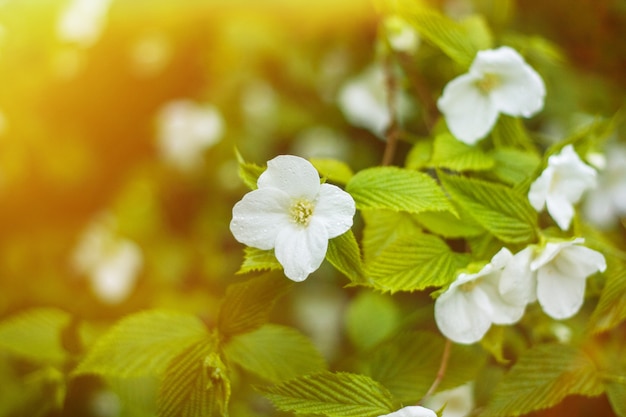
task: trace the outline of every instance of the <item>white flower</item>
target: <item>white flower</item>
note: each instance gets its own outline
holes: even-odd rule
[[[372,65],[356,77],[346,82],[340,90],[338,100],[339,105],[348,122],[355,126],[365,128],[382,139],[391,123],[391,116],[387,100],[387,88],[384,71],[382,65]],[[398,113],[398,117],[401,122],[409,113],[411,106],[411,100],[404,94],[397,92],[395,105]]]
[[[282,266],[287,277],[298,282],[304,280],[321,265],[326,253],[329,239],[339,236],[349,230],[352,225],[355,212],[355,203],[350,195],[334,185],[320,183],[319,175],[313,166],[303,158],[287,155],[282,155],[268,161],[266,170],[259,177],[257,183],[258,189],[248,193],[233,208],[233,217],[229,227],[236,240],[249,246],[264,250],[274,249],[275,256]]]
[[[444,335],[457,343],[470,344],[479,341],[493,324],[513,324],[521,318],[528,300],[520,297],[504,297],[500,290],[500,281],[503,270],[512,259],[514,255],[507,249],[503,247],[492,259],[490,263],[485,266],[476,274],[461,273],[445,292],[436,299],[435,306],[435,319],[439,328]]]
[[[424,400],[424,405],[431,409],[435,409],[438,410],[445,406],[441,417],[467,417],[474,408],[473,389],[473,383],[467,383],[456,388],[436,393],[436,394]]]
[[[544,107],[545,87],[542,79],[524,60],[517,52],[509,47],[504,46],[497,49],[479,51],[467,73],[455,78],[446,85],[437,103],[438,107],[443,114],[452,134],[466,144],[473,145],[489,133],[495,124],[500,113],[512,116],[530,117]]]
[[[583,208],[583,212],[586,218],[595,225],[601,228],[606,229],[614,226],[618,218],[626,216],[626,146],[621,143],[613,143],[606,148],[606,166],[599,173],[597,187],[591,190],[586,195]]]
[[[388,41],[392,49],[399,52],[409,53],[414,53],[417,49],[420,43],[420,37],[416,30],[407,22],[399,16],[389,16],[384,21],[384,26]]]
[[[545,206],[548,212],[562,230],[567,230],[574,215],[574,205],[578,202],[585,191],[596,186],[596,170],[582,162],[572,145],[566,145],[559,154],[551,155],[548,160],[548,166],[530,187],[528,197],[531,204],[537,211],[541,211]]]
[[[182,170],[188,170],[196,168],[202,162],[202,152],[219,141],[223,133],[224,127],[223,119],[217,109],[209,105],[199,105],[189,100],[175,100],[164,105],[158,113],[158,144],[162,157],[171,164]]]
[[[112,0],[72,0],[69,5],[64,11],[58,22],[57,29],[58,36],[62,41],[73,42],[77,43],[85,47],[89,47],[97,41],[103,29],[108,11]]]
[[[555,319],[565,319],[571,317],[577,313],[583,304],[587,277],[597,272],[602,272],[606,270],[606,262],[604,256],[600,253],[581,245],[585,239],[578,238],[571,241],[559,242],[548,242],[545,247],[534,259],[530,264],[530,270],[537,273],[537,298],[544,312]]]
[[[384,415],[378,417],[437,417],[437,415],[434,411],[424,407],[418,406],[407,406],[397,411]]]
[[[73,255],[73,263],[78,273],[87,275],[91,283],[92,288],[96,295],[103,301],[110,304],[116,304],[124,300],[131,293],[143,263],[143,258],[141,250],[134,242],[120,237],[115,234],[113,221],[110,217],[99,219],[88,227],[82,236]]]

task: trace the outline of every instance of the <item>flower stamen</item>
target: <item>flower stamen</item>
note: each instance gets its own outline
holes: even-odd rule
[[[298,199],[293,202],[290,208],[289,213],[293,222],[299,225],[304,227],[308,226],[314,210],[314,206],[312,202],[308,200],[304,199]]]
[[[476,84],[479,89],[483,94],[487,94],[497,87],[498,87],[500,83],[500,79],[497,75],[488,73],[484,75],[484,77],[476,82]]]

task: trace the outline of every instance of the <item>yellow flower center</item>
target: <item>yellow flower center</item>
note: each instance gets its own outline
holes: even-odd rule
[[[304,227],[308,226],[309,223],[314,210],[314,206],[312,202],[308,200],[304,199],[298,199],[293,202],[290,208],[290,215],[292,220],[297,224]]]
[[[500,84],[500,79],[497,75],[493,74],[486,74],[482,79],[477,81],[476,84],[479,89],[483,94],[487,94],[495,88]]]

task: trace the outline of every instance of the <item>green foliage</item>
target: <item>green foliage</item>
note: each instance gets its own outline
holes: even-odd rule
[[[384,387],[366,376],[356,374],[323,372],[317,374],[306,376],[262,389],[262,393],[281,411],[292,411],[297,414],[319,414],[329,417],[374,417],[390,413],[393,409],[391,395]]]
[[[271,274],[267,274],[262,276],[250,279],[244,282],[231,285],[228,289],[223,301],[219,312],[217,328],[223,336],[228,337],[233,335],[252,331],[264,324],[268,321],[270,312],[274,305],[275,301],[283,295],[291,288],[292,282],[284,277]]]
[[[468,29],[462,25],[443,15],[437,11],[419,2],[413,2],[403,1],[400,6],[398,12],[405,19],[424,37],[441,49],[445,54],[458,63],[461,67],[465,68],[469,67],[479,49],[485,46],[484,44],[477,45],[472,42],[478,39],[470,36]]]
[[[362,291],[353,299],[348,308],[346,314],[346,328],[347,334],[352,344],[360,350],[366,351],[379,343],[391,335],[395,332],[400,323],[400,310],[390,297],[377,293],[369,291]]]
[[[436,236],[428,234],[420,234],[413,236],[406,236],[398,239],[384,249],[377,258],[366,264],[367,275],[371,278],[373,287],[385,291],[395,292],[400,291],[414,291],[436,286],[443,286],[454,280],[457,269],[464,267],[470,261],[467,255],[453,252],[445,242]]]
[[[510,185],[517,185],[533,177],[533,175],[537,170],[541,162],[540,158],[535,153],[504,147],[494,149],[491,155],[495,161],[495,165],[492,171],[493,175],[499,180]]]
[[[333,159],[323,158],[311,158],[310,161],[312,164],[318,171],[322,177],[327,179],[331,182],[342,184],[347,184],[354,174],[352,170],[345,162]]]
[[[381,210],[364,210],[362,214],[365,224],[362,243],[365,263],[369,263],[373,259],[377,258],[384,249],[396,240],[404,236],[409,236],[421,233],[421,229],[414,216],[405,212],[397,212]]]
[[[496,237],[504,242],[513,243],[522,243],[536,240],[537,215],[526,197],[503,185],[488,182],[464,177],[445,174],[440,172],[439,177],[444,187],[455,201],[475,220]]]
[[[366,282],[366,278],[364,274],[360,250],[357,242],[352,230],[348,230],[347,232],[335,238],[329,240],[328,249],[326,255],[326,259],[338,270],[348,277],[355,284]]]
[[[188,347],[170,362],[167,368],[164,380],[160,387],[157,404],[157,417],[227,417],[231,390],[227,369],[219,355],[215,352],[213,343],[206,341],[200,341]]]
[[[257,189],[257,181],[259,176],[264,172],[266,168],[260,166],[253,163],[247,162],[244,159],[237,149],[235,149],[236,156],[239,166],[238,172],[240,177],[246,186],[253,190]]]
[[[503,379],[494,392],[494,396],[488,405],[485,415],[502,416],[517,416],[553,406],[569,395],[599,396],[604,389],[594,364],[586,354],[577,348],[565,345],[549,344],[535,347],[526,352]]]
[[[626,319],[626,270],[622,266],[618,267],[616,266],[607,272],[607,280],[595,310],[590,320],[589,325],[595,332],[601,332],[611,330]]]
[[[61,364],[69,357],[65,349],[62,342],[62,331],[69,326],[71,319],[70,315],[62,310],[49,308],[42,308],[24,311],[0,323],[0,349],[15,355],[38,363]]]
[[[399,402],[406,404],[417,403],[426,393],[435,379],[441,363],[445,342],[441,336],[435,333],[420,331],[403,333],[386,341],[375,349],[368,357],[362,367],[365,373],[385,386]],[[439,391],[456,387],[474,379],[485,362],[485,355],[473,347],[453,345],[446,373],[439,387]]]
[[[458,217],[448,212],[425,212],[415,215],[415,219],[426,229],[445,238],[465,238],[478,236],[486,232],[484,228],[468,215],[465,210],[459,207],[455,207]]]
[[[497,148],[507,147],[517,149],[526,150],[530,152],[536,152],[536,148],[530,135],[526,129],[522,121],[519,117],[513,117],[501,114],[491,134],[494,143]]]
[[[273,249],[269,250],[264,250],[247,246],[244,249],[244,259],[240,268],[237,272],[237,274],[241,274],[258,271],[277,270],[282,270],[282,266],[275,257]]]
[[[470,146],[458,140],[450,133],[444,133],[437,136],[434,141],[432,157],[430,163],[434,168],[445,168],[457,171],[481,171],[490,169],[494,166],[495,162],[492,157],[477,146]]]
[[[612,381],[605,384],[606,393],[615,413],[620,417],[626,417],[626,380],[619,381]]]
[[[353,197],[358,208],[362,210],[369,209],[383,209],[395,211],[406,211],[412,213],[417,213],[425,211],[455,211],[441,189],[432,177],[422,173],[396,167],[376,167],[366,169],[359,172],[348,182],[346,189]]]
[[[192,315],[175,311],[161,310],[150,310],[131,315],[121,320],[97,341],[74,371],[74,375],[93,374],[118,378],[126,378],[164,374],[171,360],[179,354],[190,345],[209,338],[208,331],[200,319]]]
[[[325,361],[309,339],[296,330],[285,326],[267,324],[253,331],[235,336],[224,346],[224,354],[227,360],[237,364],[246,370],[270,382],[277,383],[303,375],[322,371],[326,369]]]

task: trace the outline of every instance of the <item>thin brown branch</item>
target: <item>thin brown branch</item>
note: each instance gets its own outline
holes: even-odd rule
[[[384,64],[384,71],[385,77],[387,105],[390,116],[390,125],[385,133],[386,144],[381,165],[386,166],[391,165],[394,159],[399,135],[397,115],[396,102],[397,87],[395,75],[392,66],[392,59],[390,55],[387,55]]]
[[[444,377],[446,373],[447,368],[451,351],[452,343],[450,339],[446,339],[441,361],[440,366],[435,379],[425,395],[420,402],[420,403],[426,398],[432,395],[437,389]]]

